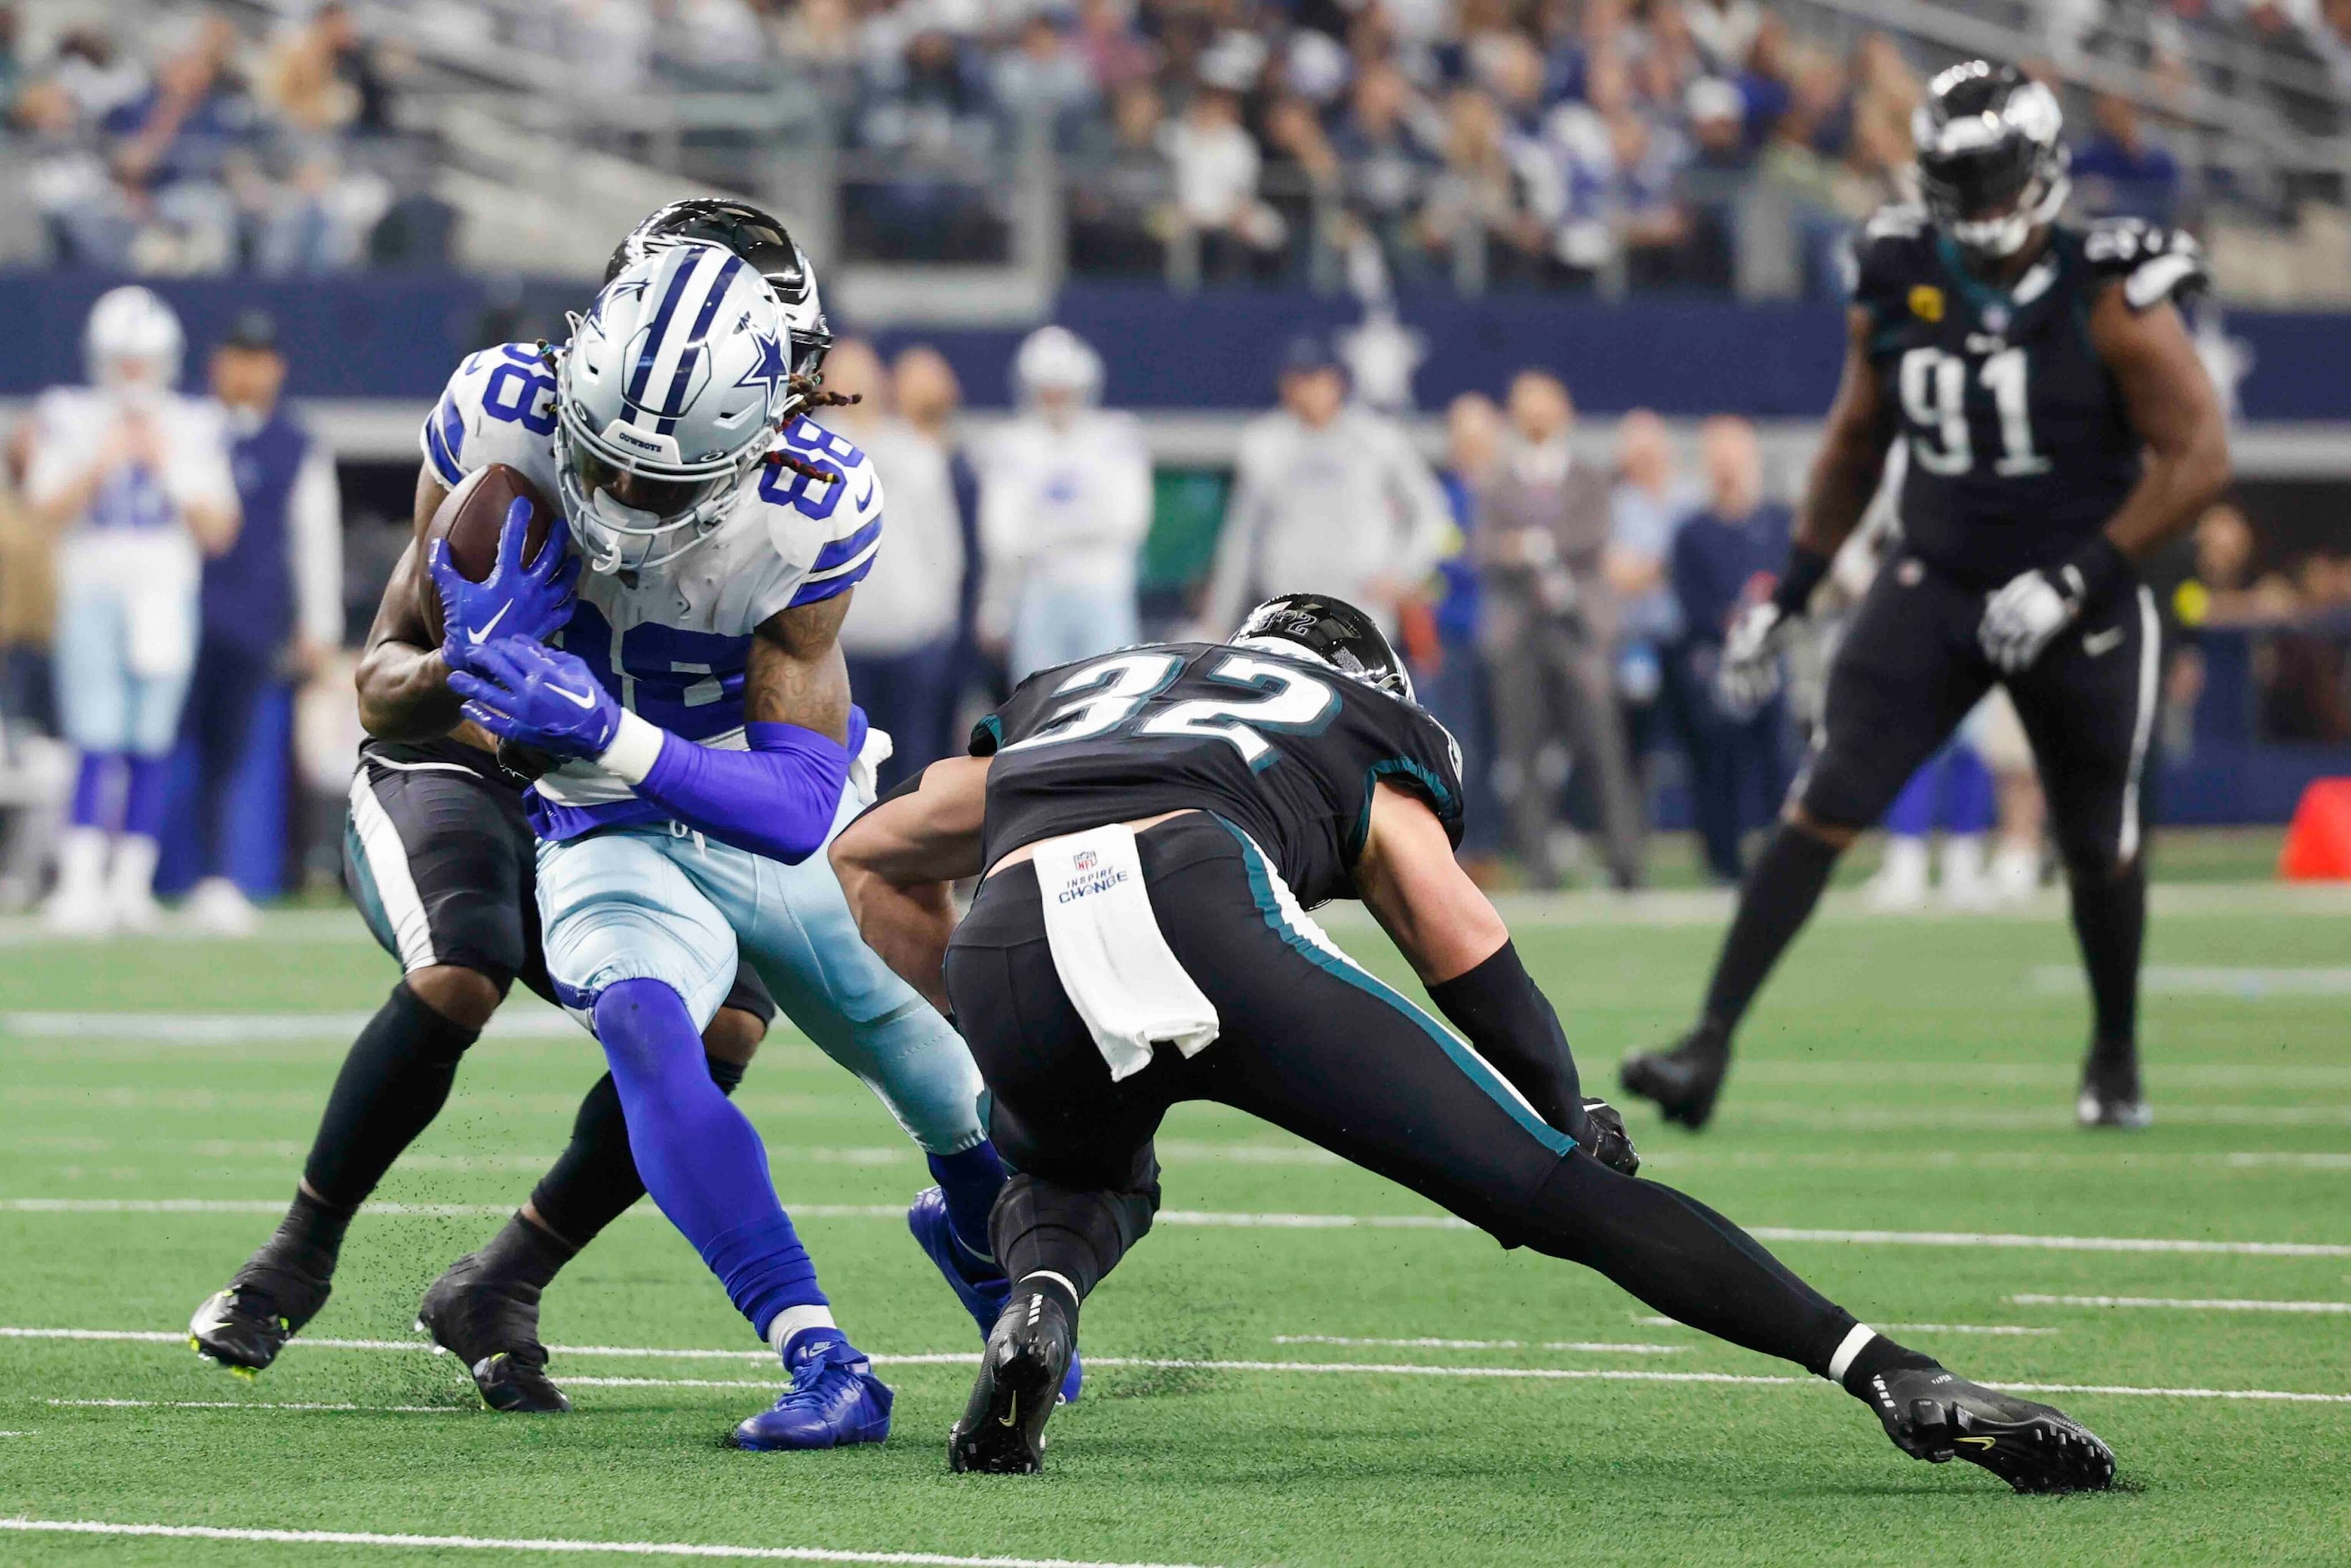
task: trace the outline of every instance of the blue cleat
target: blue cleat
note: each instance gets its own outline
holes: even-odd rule
[[[769,1410],[743,1421],[734,1431],[735,1446],[749,1450],[816,1449],[883,1441],[889,1435],[893,1393],[872,1373],[870,1360],[842,1338],[824,1340],[802,1355],[793,1372],[793,1383]]]
[[[1009,1296],[1010,1281],[995,1260],[977,1255],[953,1235],[943,1189],[935,1186],[919,1193],[907,1212],[910,1232],[938,1269],[978,1328],[984,1342],[993,1330]],[[1074,1351],[1061,1385],[1061,1403],[1077,1401],[1083,1385],[1082,1366]]]

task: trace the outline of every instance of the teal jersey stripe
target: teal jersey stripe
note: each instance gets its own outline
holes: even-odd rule
[[[1290,925],[1272,887],[1273,872],[1260,850],[1242,831],[1220,817],[1214,819],[1239,841],[1254,899],[1268,926],[1290,946],[1322,969],[1403,1013],[1440,1046],[1453,1063],[1520,1126],[1551,1151],[1562,1156],[1575,1148],[1574,1141],[1542,1121],[1482,1059],[1423,1010],[1374,976],[1330,952]]]

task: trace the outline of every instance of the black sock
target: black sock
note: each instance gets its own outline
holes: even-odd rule
[[[1719,1036],[1725,1046],[1766,977],[1815,905],[1841,851],[1807,831],[1784,824],[1777,828],[1750,874],[1709,986],[1701,1027]]]
[[[477,1254],[484,1271],[502,1281],[529,1287],[532,1300],[577,1253],[579,1249],[518,1210]]]
[[[1517,1239],[1541,1251],[1591,1267],[1654,1309],[1683,1323],[1749,1349],[1786,1359],[1823,1376],[1855,1320],[1813,1288],[1734,1223],[1687,1195],[1659,1183],[1622,1176],[1579,1151],[1558,1162],[1520,1213],[1509,1217]]]
[[[530,1202],[547,1227],[575,1250],[583,1247],[646,1193],[633,1159],[619,1092],[609,1071],[585,1095],[576,1114],[570,1141],[535,1188]],[[710,1078],[729,1097],[743,1081],[746,1066],[705,1055]]]
[[[331,1278],[350,1221],[356,1213],[356,1207],[326,1203],[298,1186],[286,1217],[261,1252],[319,1279]]]
[[[1900,1370],[1928,1370],[1940,1365],[1932,1357],[1902,1345],[1872,1330],[1872,1336],[1852,1359],[1839,1381],[1847,1392],[1866,1401],[1872,1398],[1869,1385],[1872,1379],[1884,1372]]]
[[[2104,1061],[2128,1061],[2135,1051],[2138,982],[2146,918],[2147,879],[2143,862],[2137,861],[2120,876],[2101,879],[2077,873],[2070,879],[2072,918],[2084,959],[2094,1006],[2093,1053]]]
[[[1083,1299],[1149,1229],[1160,1198],[1156,1165],[1146,1157],[1135,1177],[1147,1185],[1123,1189],[1079,1189],[1015,1172],[990,1214],[990,1247],[1013,1281],[1025,1281],[1038,1274],[1052,1274],[1065,1281],[1071,1307]]]
[[[430,1124],[445,1101],[459,1061],[480,1032],[455,1023],[429,1007],[402,982],[355,1040],[333,1087],[304,1171],[308,1186],[331,1203],[353,1207],[364,1200],[399,1155]]]

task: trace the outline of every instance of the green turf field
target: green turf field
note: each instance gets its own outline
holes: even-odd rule
[[[579,1408],[557,1420],[488,1416],[456,1365],[410,1349],[415,1300],[444,1263],[488,1234],[563,1141],[578,1094],[601,1069],[593,1046],[534,1002],[477,1047],[444,1113],[353,1228],[336,1296],[308,1338],[381,1342],[372,1349],[300,1343],[257,1382],[236,1381],[192,1356],[175,1332],[274,1223],[350,1030],[392,980],[388,963],[339,911],[274,916],[268,942],[48,946],[15,933],[0,972],[0,1520],[755,1548],[811,1561],[1072,1560],[1123,1564],[2341,1563],[2351,1556],[2351,900],[2221,885],[2159,889],[2146,1033],[2158,1126],[2138,1137],[2075,1132],[2068,1110],[2084,1021],[2069,932],[2054,903],[2032,918],[1883,918],[1833,907],[1765,998],[1717,1126],[1696,1139],[1633,1117],[1651,1173],[1757,1227],[1806,1232],[1773,1245],[1832,1296],[1980,1380],[2096,1388],[2050,1395],[2113,1442],[2126,1484],[2105,1497],[2019,1500],[1981,1470],[1904,1459],[1861,1406],[1829,1386],[1661,1322],[1598,1278],[1440,1224],[1421,1202],[1228,1113],[1179,1112],[1162,1144],[1169,1213],[1086,1311],[1089,1395],[1058,1417],[1043,1478],[951,1478],[942,1453],[977,1338],[894,1217],[925,1177],[919,1159],[862,1088],[780,1029],[742,1092],[847,1327],[898,1387],[896,1434],[886,1447],[798,1457],[732,1453],[722,1435],[773,1395],[772,1369],[691,1251],[648,1207],[620,1223],[549,1291],[545,1330],[555,1357]],[[1684,894],[1641,904],[1570,904],[1520,933],[1594,1081],[1681,1023],[1710,958],[1723,904]],[[228,1563],[511,1561],[513,1550],[0,1531],[0,1562]],[[1342,941],[1391,976],[1398,968],[1368,926],[1338,925]],[[2333,1303],[2303,1311],[2220,1309],[2211,1302]],[[2207,1303],[2099,1307],[2081,1297]]]

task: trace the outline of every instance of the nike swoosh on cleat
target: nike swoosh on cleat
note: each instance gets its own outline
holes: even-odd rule
[[[1015,1426],[1018,1416],[1018,1396],[1016,1392],[1010,1398],[1008,1407],[1008,1415],[998,1419],[999,1425],[1008,1427]]]
[[[582,709],[591,709],[597,705],[594,694],[581,695],[550,683],[546,688]]]
[[[1964,1437],[1954,1439],[1955,1443],[1979,1445],[1987,1448],[1997,1447],[1997,1439],[1990,1437]]]
[[[468,640],[476,646],[485,643],[503,618],[512,607],[512,600],[501,604],[496,614],[480,630],[467,630]]]

